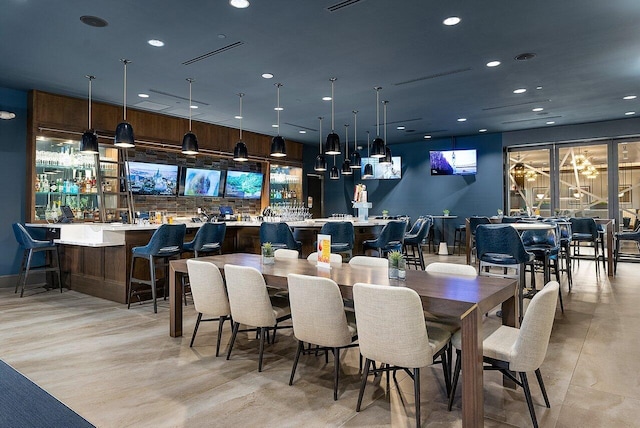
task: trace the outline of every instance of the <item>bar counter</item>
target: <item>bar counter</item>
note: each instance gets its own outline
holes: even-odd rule
[[[133,247],[146,245],[159,225],[135,225],[112,223],[58,223],[56,224],[27,224],[28,227],[46,228],[47,237],[59,244],[63,283],[69,288],[83,293],[121,303],[127,303],[128,280],[131,267],[131,252]],[[238,252],[260,254],[259,228],[261,222],[229,221],[222,249],[224,254]],[[295,238],[303,243],[302,256],[305,257],[314,250],[313,245],[317,234],[324,223],[334,219],[316,219],[304,221],[286,222],[294,231]],[[366,222],[354,221],[355,235],[355,244],[353,255],[362,254],[362,241],[376,237],[388,220],[371,220]],[[185,240],[190,241],[203,223],[176,221],[187,225]],[[136,263],[136,277],[149,277],[149,268],[145,263]],[[164,272],[157,270],[158,278],[164,278]]]

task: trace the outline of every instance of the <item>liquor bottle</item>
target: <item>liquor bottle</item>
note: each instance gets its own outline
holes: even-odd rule
[[[36,175],[35,190],[36,192],[40,192],[41,190],[41,183],[40,179],[38,175]]]
[[[41,191],[44,192],[50,192],[50,186],[49,181],[46,174],[44,174],[42,175],[41,184]]]

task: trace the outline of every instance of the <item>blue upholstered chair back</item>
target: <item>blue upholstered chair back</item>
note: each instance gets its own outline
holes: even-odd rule
[[[492,254],[500,254],[512,256],[514,262],[518,264],[524,263],[530,260],[530,254],[526,251],[522,240],[517,230],[509,225],[495,224],[480,224],[476,230],[476,245],[478,258],[482,260],[485,255]]]
[[[285,222],[273,223],[263,222],[260,227],[260,241],[261,245],[267,242],[269,242],[276,247],[280,247],[284,246],[289,249],[297,250],[299,246],[295,239],[291,230]]]
[[[503,216],[502,219],[502,223],[504,224],[511,223],[515,223],[522,219],[520,218],[522,217],[515,217],[507,216]]]
[[[52,245],[52,241],[45,241],[35,240],[23,225],[19,223],[13,223],[12,226],[13,230],[16,240],[20,246],[24,249],[32,249],[40,247]]]
[[[217,248],[222,245],[226,232],[226,223],[222,222],[217,223],[205,223],[201,226],[193,240],[193,250],[198,252],[203,251],[207,251],[207,245],[216,244],[220,245],[215,247]]]
[[[414,223],[408,233],[406,234],[413,235],[417,234],[422,224],[425,220],[425,217],[421,216],[414,222]]]
[[[331,221],[324,224],[320,230],[320,234],[331,235],[331,240],[332,246],[335,244],[348,244],[348,249],[353,249],[354,245],[355,235],[353,224],[350,222],[335,222]]]
[[[408,234],[405,234],[405,243],[410,244],[414,244],[419,245],[428,234],[432,226],[432,218],[422,218],[415,222],[418,223],[420,220],[419,228],[413,233],[412,233],[415,229],[415,225]]]
[[[491,223],[488,217],[473,216],[469,218],[470,232],[473,235],[475,235],[477,227],[478,226],[482,224],[489,224]]]
[[[147,245],[142,247],[137,247],[133,249],[134,255],[148,255],[158,257],[166,257],[179,254],[183,247],[184,238],[186,229],[186,224],[181,224],[171,225],[167,224],[163,224],[155,231]]]
[[[551,229],[542,229],[526,230],[522,233],[521,238],[523,243],[526,248],[531,247],[538,249],[546,248],[551,249],[559,249],[559,240],[557,234],[557,228]]]
[[[401,220],[391,220],[385,225],[376,241],[376,247],[381,248],[386,247],[389,243],[393,242],[397,242],[401,244],[404,242],[404,235],[406,228],[406,222]]]
[[[591,235],[591,239],[595,242],[598,238],[598,226],[593,218],[583,217],[585,218],[570,218],[571,226],[573,235],[582,239],[588,239],[588,235]]]

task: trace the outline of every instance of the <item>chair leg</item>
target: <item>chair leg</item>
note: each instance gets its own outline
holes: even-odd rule
[[[614,274],[618,273],[617,272],[617,268],[619,256],[620,248],[620,240],[621,239],[617,238],[615,243],[614,258]]]
[[[54,249],[55,258],[56,262],[56,273],[60,290],[61,294],[62,292],[62,285],[60,267],[60,261],[58,249],[56,246]]]
[[[134,267],[136,258],[132,256],[129,283],[129,290],[127,302],[127,309],[130,309],[131,299],[133,292],[133,279]]]
[[[358,397],[356,409],[356,412],[359,412],[361,409],[361,405],[367,381],[367,378],[369,374],[370,366],[372,362],[370,359],[366,358],[365,361],[364,368],[364,372],[362,376],[361,384]]]
[[[198,328],[202,318],[203,313],[198,313],[197,319],[196,322],[192,336],[191,341],[189,346],[192,347],[195,339]]]
[[[23,255],[21,261],[20,271],[19,276],[16,283],[14,294],[17,293],[18,290],[21,285],[25,270],[25,265],[27,257],[28,250],[23,250]]]
[[[218,333],[216,349],[216,357],[220,356],[219,355],[219,352],[224,322],[226,321],[227,317],[228,316],[220,316],[218,322],[219,322],[218,329]]]
[[[550,408],[550,404],[541,374],[539,367],[535,372],[543,397],[547,408]]]
[[[420,399],[420,368],[414,368],[414,391],[415,399],[416,427],[420,428],[421,413],[420,408],[421,410]]]
[[[295,356],[291,374],[290,376],[289,385],[292,385],[294,379],[295,373],[301,352],[303,351],[304,345],[302,341],[298,341],[297,351]]]
[[[417,246],[418,248],[418,255],[420,263],[421,270],[425,271],[425,265],[422,247],[420,242]]]
[[[152,296],[154,308],[154,313],[157,313],[157,294],[156,283],[155,266],[153,258],[153,256],[150,256],[149,261],[150,264],[149,269],[150,267],[151,286]]]
[[[184,301],[184,305],[187,306],[188,304],[186,294],[186,287],[187,283],[186,279],[187,275],[185,274],[184,273],[181,277],[182,291],[182,296]]]
[[[265,334],[268,334],[268,329],[263,327],[259,327],[260,342],[259,343],[259,358],[258,371],[260,372],[262,371],[263,359],[264,348]]]
[[[29,271],[33,254],[33,250],[31,249],[30,248],[29,252],[25,269],[25,271],[21,288],[20,296],[22,299],[24,292],[24,291],[27,281]]]
[[[459,379],[461,368],[461,351],[456,348],[456,361],[455,368],[453,374],[452,384],[451,391],[449,395],[448,410],[451,411],[455,393]]]
[[[340,366],[340,349],[338,348],[333,348],[334,358],[334,393],[333,395],[334,401],[337,401],[338,397],[337,398],[338,386]]]
[[[526,373],[520,372],[520,376],[526,400],[531,417],[534,428],[538,428],[538,425],[533,404],[531,393]]]
[[[445,381],[446,392],[448,396],[451,391],[451,376],[449,362],[448,363],[450,350],[449,348],[442,353],[441,358],[441,364],[442,364]],[[448,348],[452,347],[449,343]]]
[[[241,325],[237,322],[233,322],[233,327],[232,336],[230,341],[226,359],[229,360],[236,337],[239,329],[239,325]]]

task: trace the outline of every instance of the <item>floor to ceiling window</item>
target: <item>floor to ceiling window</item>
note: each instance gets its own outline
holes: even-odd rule
[[[512,215],[520,213],[525,213],[547,216],[551,215],[550,159],[550,149],[539,149],[538,150],[514,151],[509,153],[509,200],[508,213]]]
[[[559,147],[558,152],[559,190],[557,212],[564,216],[579,217],[593,217],[608,218],[608,167],[607,144],[596,145],[564,147]]]
[[[630,229],[635,228],[638,224],[638,217],[640,209],[640,142],[625,142],[618,145],[618,197],[620,213],[619,222],[625,229]]]

